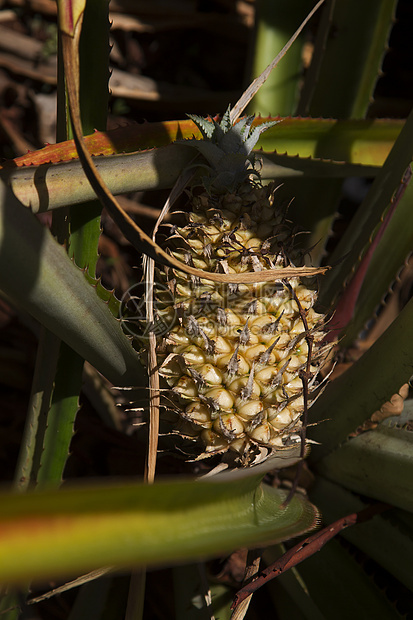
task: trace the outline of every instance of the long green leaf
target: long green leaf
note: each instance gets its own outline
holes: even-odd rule
[[[48,415],[44,438],[38,437],[42,444],[42,450],[37,479],[37,485],[57,487],[62,482],[64,468],[68,457],[70,443],[72,438],[76,415],[79,409],[79,399],[84,361],[73,349],[64,343],[60,344],[60,357],[58,362],[54,388],[51,405]]]
[[[71,262],[64,250],[40,224],[30,211],[21,205],[4,185],[0,183],[0,262],[8,267],[2,269],[0,275],[0,287],[14,303],[31,314],[86,359],[111,381],[119,385],[138,385],[142,370],[137,355],[123,333],[119,323],[85,280],[83,274]]]
[[[405,171],[412,159],[413,153],[413,113],[411,113],[382,169],[375,179],[366,197],[339,243],[330,259],[332,263],[337,265],[323,280],[323,285],[320,292],[319,303],[328,307],[349,280],[352,274],[356,269],[363,255],[367,250],[371,241],[371,236],[380,223],[381,219],[392,202],[394,193],[399,186]]]
[[[340,535],[363,551],[398,579],[408,588],[413,591],[413,575],[411,569],[411,560],[413,556],[413,539],[391,523],[391,515],[389,520],[386,514],[376,516],[367,522],[343,530]],[[322,511],[324,522],[332,522],[344,515],[360,511],[366,507],[365,503],[358,497],[342,487],[318,475],[311,490],[311,498]],[[380,467],[384,470],[385,465],[384,460]],[[393,481],[397,484],[397,480]]]
[[[274,603],[275,608],[281,620],[289,620],[293,617],[298,620],[327,620],[321,612],[307,590],[306,585],[300,577],[297,568],[292,569],[284,572],[268,584],[268,591]],[[285,545],[280,544],[266,549],[263,554],[263,560],[268,567],[286,551]]]
[[[354,177],[375,177],[379,170],[378,167],[366,165],[312,158],[302,158],[297,156],[293,157],[285,155],[280,155],[276,153],[263,153],[259,155],[263,165],[260,174],[262,180],[283,178],[284,179],[292,179],[291,183],[296,183],[298,176],[302,181],[302,177],[310,177],[319,183],[321,179],[329,178],[338,179],[351,176]]]
[[[413,512],[413,433],[401,428],[390,429],[383,425],[379,425],[377,429],[363,433],[346,442],[338,449],[325,457],[317,466],[317,470],[329,479],[357,492],[394,505],[408,511]],[[381,475],[376,475],[379,470]]]
[[[67,344],[63,342],[60,347],[59,360],[55,377],[53,394],[45,428],[44,437],[38,436],[37,440],[42,446],[42,450],[37,479],[38,485],[59,485],[62,480],[79,405],[79,395],[81,390],[84,359]],[[105,8],[101,1],[89,0],[85,6],[79,63],[79,76],[82,88],[81,107],[87,133],[93,132],[94,128],[106,129],[108,98],[109,23],[108,18],[108,3]],[[69,209],[68,218],[68,236],[66,240],[69,255],[79,267],[86,269],[94,277],[98,255],[98,243],[100,235],[100,222],[101,206],[98,201],[93,201],[76,209]],[[61,56],[59,55],[58,115],[57,140],[72,138],[67,115],[66,94],[67,82],[65,78]],[[57,214],[53,213],[53,224]]]
[[[320,612],[307,590],[301,586],[302,578],[298,581],[292,571],[287,571],[281,575],[269,585],[269,592],[276,610],[278,620],[290,620],[293,616],[295,620],[327,620],[327,618]]]
[[[75,205],[95,199],[96,196],[84,173],[80,161],[52,164],[44,164],[36,167],[24,169],[2,169],[0,176],[12,189],[18,199],[35,213],[69,205]],[[171,145],[160,149],[138,153],[95,158],[95,163],[105,182],[114,194],[127,193],[140,189],[159,189],[172,187],[184,167],[188,165],[192,158],[191,149],[177,145]]]
[[[315,92],[309,108],[310,115],[319,115],[322,109],[324,115],[339,118],[364,118],[366,114],[380,70],[395,12],[396,0],[336,0],[332,20],[334,31],[328,39]]]
[[[279,123],[261,134],[258,146],[267,152],[275,151],[280,154],[286,153],[291,156],[298,155],[302,157],[315,157],[368,165],[382,165],[404,125],[404,121],[379,119],[373,120],[350,119],[340,120],[321,118],[282,118]],[[269,119],[264,118],[256,120],[264,122]]]
[[[264,485],[260,486],[255,475],[241,482],[196,482],[190,481],[168,482],[147,485],[131,483],[62,489],[58,491],[29,493],[16,495],[2,494],[0,498],[0,581],[16,582],[32,578],[49,578],[83,572],[105,565],[120,567],[188,561],[230,551],[239,546],[256,546],[272,540],[280,541],[307,531],[317,524],[317,509],[302,497],[297,494],[286,507],[281,507],[287,496],[286,492]]]
[[[380,305],[385,295],[389,291],[412,249],[413,213],[413,184],[411,181],[404,194],[401,198],[382,237],[371,258],[355,308],[352,320],[347,324],[344,335],[341,340],[341,346],[345,347],[354,342]]]
[[[105,131],[107,123],[109,92],[108,88],[109,72],[109,17],[108,0],[86,0],[79,46],[80,108],[84,132],[89,134],[97,130]],[[95,269],[98,258],[98,242],[100,235],[100,218],[102,207],[99,201],[95,200],[89,205],[83,205],[78,209],[70,209],[70,234],[69,256],[74,257],[76,264],[82,268],[86,267],[91,275],[95,275]],[[62,62],[59,66],[59,71],[64,74]],[[70,133],[63,139],[72,138],[74,134]],[[66,104],[63,110],[68,113]],[[70,123],[68,117],[65,122]]]
[[[260,135],[258,147],[269,152],[275,151],[303,157],[318,157],[368,165],[382,165],[404,124],[404,120],[390,119],[346,120],[338,120],[322,118],[278,118],[257,116],[253,122],[254,127],[264,122],[279,120],[277,124]],[[201,140],[201,133],[192,120],[182,120],[128,125],[104,132],[96,131],[84,138],[89,151],[93,156],[108,156],[126,154],[167,146],[178,140],[196,138]],[[25,168],[53,163],[72,162],[78,158],[76,149],[73,139],[63,142],[50,145],[3,163],[1,167],[3,174],[16,168]]]
[[[298,26],[314,5],[313,0],[298,0],[293,4],[288,0],[262,0],[257,7],[256,34],[254,57],[253,78],[257,77],[270,63],[278,51],[283,48]],[[302,60],[301,54],[302,46],[297,40],[286,56],[275,69],[253,99],[249,107],[250,113],[289,115],[294,113],[297,105],[299,93],[299,81],[301,76]]]
[[[357,618],[382,618],[388,620],[401,620],[402,617],[387,597],[385,591],[376,584],[363,569],[362,565],[343,548],[337,540],[332,540],[323,549],[306,560],[298,568],[298,572],[304,582],[312,600],[327,620],[347,620],[352,617]]]
[[[19,490],[25,490],[36,480],[36,472],[38,467],[43,446],[36,444],[36,436],[44,434],[46,416],[50,406],[53,383],[56,371],[60,340],[48,330],[43,327],[40,332],[37,355],[27,416],[15,473],[15,487]]]
[[[364,118],[370,104],[373,90],[385,51],[387,39],[391,26],[395,0],[371,0],[361,3],[357,0],[336,0],[325,7],[320,26],[320,34],[321,42],[317,41],[315,59],[319,59],[319,47],[324,46],[321,62],[316,77],[311,69],[305,78],[314,82],[306,85],[302,94],[305,99],[312,92],[311,102],[301,102],[299,109],[301,114],[310,112],[311,116],[359,119]],[[294,221],[298,222],[313,233],[308,240],[309,245],[315,247],[311,255],[313,262],[319,261],[322,256],[342,194],[342,182],[329,179],[321,183],[311,180],[298,185],[294,193],[295,198],[290,215]],[[320,157],[326,146],[321,138],[316,149],[316,156]],[[351,141],[344,137],[341,146],[343,151],[352,148]],[[326,36],[327,12],[331,12],[329,36]],[[359,230],[353,233],[352,242],[357,242]],[[349,161],[345,154],[342,159]]]
[[[311,408],[309,414],[309,421],[315,425],[308,429],[309,437],[322,445],[313,447],[309,459],[316,462],[343,443],[351,432],[355,430],[398,391],[403,384],[408,382],[413,372],[413,298],[405,307],[397,318],[384,333],[364,355],[343,374],[329,384],[320,398]]]

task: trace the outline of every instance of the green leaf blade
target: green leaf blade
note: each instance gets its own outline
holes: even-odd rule
[[[362,494],[393,505],[413,513],[413,433],[403,429],[387,429],[381,424],[377,429],[365,432],[351,439],[345,443],[337,450],[325,457],[317,466],[318,471],[331,480],[339,483],[347,488]],[[376,475],[380,470],[380,476]]]
[[[396,4],[396,0],[365,0],[361,3],[357,0],[336,0],[331,25],[334,31],[328,38],[314,94],[309,109],[311,116],[322,114],[327,117],[344,118],[364,118],[366,114],[381,67],[391,26],[393,22]]]
[[[354,431],[397,392],[404,383],[408,382],[413,372],[413,298],[390,326],[365,354],[343,374],[329,384],[320,398],[309,410],[309,420],[313,425],[309,430],[309,438],[322,444],[314,447],[309,459],[314,462],[318,461],[345,441],[350,433]]]
[[[330,259],[333,264],[337,263],[336,267],[327,274],[323,281],[323,286],[320,292],[319,303],[325,307],[329,307],[332,302],[343,289],[343,283],[347,283],[352,274],[356,269],[364,253],[370,245],[372,233],[393,200],[394,193],[400,184],[406,169],[413,157],[412,139],[413,133],[413,113],[411,113],[383,167],[375,179],[365,199],[333,253]]]
[[[64,341],[112,382],[119,385],[138,385],[142,371],[137,354],[124,334],[119,323],[85,280],[83,273],[73,265],[64,250],[40,224],[32,214],[25,208],[2,185],[0,211],[0,261],[9,268],[1,270],[0,287],[14,303],[27,311]]]
[[[394,510],[390,512],[376,516],[371,520],[343,530],[340,535],[372,558],[400,581],[413,592],[413,575],[411,569],[411,559],[413,555],[413,538],[394,524],[395,519]],[[344,514],[349,514],[366,509],[366,504],[360,498],[344,488],[318,475],[311,492],[311,498],[321,509],[325,522],[333,522]]]
[[[158,483],[151,485],[123,484],[65,489],[58,492],[42,492],[13,495],[3,494],[0,500],[0,580],[12,582],[55,575],[66,575],[107,565],[122,567],[196,560],[243,546],[254,546],[273,540],[284,540],[313,528],[319,522],[316,508],[298,494],[283,508],[287,493],[264,485],[257,487],[257,476],[251,476],[241,482],[197,482],[187,481]]]

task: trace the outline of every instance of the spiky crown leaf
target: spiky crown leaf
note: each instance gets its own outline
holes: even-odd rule
[[[229,191],[233,191],[246,180],[251,170],[251,166],[254,162],[254,155],[252,151],[260,136],[266,130],[280,121],[274,121],[266,122],[252,128],[254,116],[247,116],[232,125],[230,118],[230,106],[218,124],[214,119],[208,120],[196,115],[188,114],[189,118],[197,125],[203,136],[203,140],[190,139],[182,143],[197,149],[205,157],[211,168],[210,174],[202,179],[208,192],[220,194]]]

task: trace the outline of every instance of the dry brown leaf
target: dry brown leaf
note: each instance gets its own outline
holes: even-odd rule
[[[404,384],[400,389],[398,393],[393,395],[390,400],[383,404],[379,410],[373,413],[369,419],[365,421],[365,423],[357,428],[354,432],[350,434],[350,437],[354,437],[359,435],[364,432],[377,428],[378,423],[389,417],[402,414],[404,406],[404,402],[408,396],[409,390],[409,384]]]

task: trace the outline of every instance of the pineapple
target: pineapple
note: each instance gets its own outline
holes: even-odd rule
[[[189,193],[191,202],[186,225],[174,227],[167,246],[174,257],[203,271],[234,274],[234,284],[224,284],[192,277],[181,271],[165,268],[156,276],[169,294],[159,294],[157,304],[160,323],[172,326],[159,342],[157,351],[160,373],[165,383],[164,395],[166,407],[176,415],[175,431],[201,445],[199,458],[229,452],[238,464],[252,464],[258,454],[279,452],[300,441],[303,413],[312,397],[312,387],[325,354],[323,325],[324,317],[313,310],[317,292],[306,286],[298,277],[251,284],[237,283],[237,274],[291,266],[299,254],[293,250],[293,236],[283,211],[274,207],[274,187],[261,185],[251,152],[260,134],[269,124],[252,128],[252,117],[247,117],[232,125],[228,109],[220,124],[191,115],[205,139],[184,141],[200,151],[210,164],[201,189],[196,188]]]

